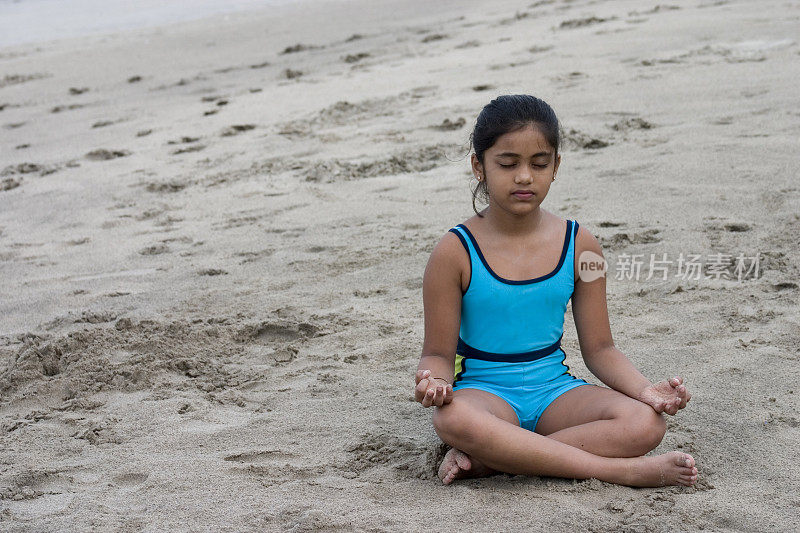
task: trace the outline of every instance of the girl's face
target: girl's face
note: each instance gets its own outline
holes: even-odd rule
[[[538,128],[531,125],[519,130],[507,133],[499,137],[493,146],[484,152],[484,165],[480,164],[475,154],[472,155],[473,170],[479,179],[485,179],[489,196],[490,209],[497,208],[515,215],[523,215],[534,211],[543,201],[556,174],[560,161],[560,155],[555,158],[555,151]]]

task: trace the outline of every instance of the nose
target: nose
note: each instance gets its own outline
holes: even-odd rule
[[[515,178],[515,182],[521,184],[531,183],[533,180],[532,171],[527,165],[523,165],[520,169]]]

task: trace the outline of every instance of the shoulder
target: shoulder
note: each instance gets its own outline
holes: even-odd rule
[[[590,251],[602,256],[602,248],[597,238],[584,226],[578,223],[578,229],[575,238],[575,254],[576,256],[585,251]]]
[[[469,255],[468,249],[466,243],[462,234],[451,228],[442,236],[431,252],[430,261],[440,264],[450,264],[460,267],[468,261]]]
[[[593,264],[604,271],[608,268],[605,259],[603,255],[602,248],[597,238],[586,228],[579,224],[577,233],[575,237],[574,254],[574,274],[576,282],[581,281],[580,274],[580,268],[587,268],[587,265],[591,266]],[[582,254],[588,253],[587,256]]]
[[[460,235],[453,231],[448,230],[440,239],[431,252],[425,271],[423,282],[424,287],[429,283],[438,284],[443,282],[461,285],[461,281],[463,274],[469,271],[469,253]]]

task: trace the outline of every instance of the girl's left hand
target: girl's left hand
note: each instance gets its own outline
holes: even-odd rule
[[[639,400],[649,405],[658,413],[664,412],[671,415],[675,415],[677,411],[685,407],[691,397],[691,395],[683,384],[683,380],[680,376],[668,380],[664,380],[646,387],[639,395]]]

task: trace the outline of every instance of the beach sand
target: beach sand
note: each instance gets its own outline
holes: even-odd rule
[[[95,530],[438,531],[792,531],[800,518],[798,467],[800,191],[796,176],[800,114],[797,105],[800,53],[797,3],[702,0],[655,2],[336,0],[304,2],[157,27],[0,48],[0,529],[7,531]],[[654,454],[678,449],[693,454],[701,473],[696,488],[635,489],[601,482],[503,475],[442,485],[435,472],[445,449],[431,425],[431,412],[412,400],[423,332],[421,279],[430,251],[449,228],[472,216],[468,135],[481,108],[498,94],[532,93],[553,105],[565,130],[562,166],[543,208],[578,222],[598,237],[612,270],[636,253],[645,259],[640,279],[608,274],[608,305],[615,344],[653,381],[681,374],[694,397],[687,408],[668,420],[668,433]],[[649,258],[697,254],[703,262],[700,280],[669,271],[645,280]],[[599,384],[583,365],[569,309],[563,343],[573,373]],[[715,262],[729,269],[738,255],[759,258],[759,271],[717,280]]]

